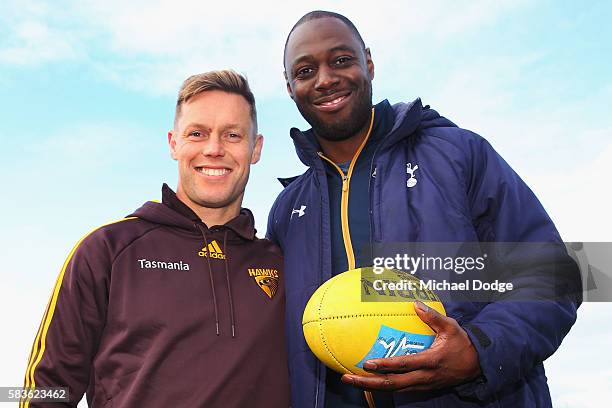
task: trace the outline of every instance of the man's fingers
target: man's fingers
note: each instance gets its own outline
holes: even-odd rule
[[[342,376],[341,380],[345,383],[367,390],[380,391],[395,391],[425,386],[425,388],[429,388],[428,385],[432,383],[432,374],[424,369],[418,371],[402,374],[390,374],[371,376],[362,376],[346,374]]]
[[[364,363],[363,367],[366,371],[384,374],[389,373],[403,373],[423,369],[435,369],[438,365],[438,357],[437,353],[428,350],[418,353],[409,355],[369,360]]]
[[[415,311],[421,320],[427,324],[437,333],[454,328],[455,326],[453,319],[443,315],[434,309],[430,307],[419,301],[415,301]]]

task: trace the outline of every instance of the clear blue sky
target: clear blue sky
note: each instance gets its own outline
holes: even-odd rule
[[[234,3],[191,1],[54,1],[42,2],[7,0],[0,5],[0,137],[0,171],[4,191],[0,205],[4,217],[0,245],[3,265],[2,320],[16,328],[3,334],[1,385],[19,385],[29,348],[60,265],[74,242],[91,228],[127,214],[146,200],[159,198],[161,182],[176,186],[176,166],[167,153],[166,133],[172,123],[175,95],[183,79],[196,72],[231,67],[249,76],[258,102],[260,129],[266,138],[262,161],[254,168],[244,204],[254,210],[261,236],[265,231],[267,211],[280,188],[274,177],[296,175],[302,171],[287,132],[291,126],[304,127],[304,122],[286,94],[282,73],[282,49],[288,29],[304,12],[318,8],[338,11],[353,19],[371,49],[376,68],[374,100],[407,101],[418,97],[461,126],[482,133],[531,186],[546,207],[566,240],[609,241],[612,222],[609,214],[612,149],[611,17],[612,3],[604,1],[475,1],[393,2],[315,1],[289,8],[281,2],[256,2]],[[612,377],[612,362],[602,346],[612,343],[612,329],[600,320],[612,312],[610,305],[586,305],[581,311],[579,324],[546,366],[557,407],[590,407],[598,400],[612,396],[603,379]]]

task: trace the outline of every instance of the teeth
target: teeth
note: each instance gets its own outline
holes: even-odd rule
[[[326,102],[322,103],[322,105],[326,106],[330,106],[338,103],[345,97],[339,97],[333,100],[334,101]]]
[[[203,168],[199,168],[196,170],[206,175],[213,176],[222,176],[228,173],[230,171],[227,169],[221,169]]]

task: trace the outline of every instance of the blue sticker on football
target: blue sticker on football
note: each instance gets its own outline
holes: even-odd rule
[[[366,355],[356,366],[362,369],[364,363],[368,360],[372,359],[392,357],[418,353],[429,348],[435,339],[435,335],[426,335],[410,333],[402,331],[383,325],[382,325],[379,331],[377,339],[370,350]]]

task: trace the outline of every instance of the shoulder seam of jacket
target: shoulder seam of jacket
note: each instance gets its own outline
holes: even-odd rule
[[[120,250],[116,254],[111,261],[111,266],[112,266],[120,255],[128,248],[134,243],[141,238],[145,236],[149,233],[153,231],[162,227],[163,226],[159,224],[155,224],[151,228],[146,230],[132,239],[132,240],[125,244],[125,246]]]
[[[302,181],[300,180],[299,182],[297,181],[305,176],[310,172],[314,173],[314,169],[312,167],[308,167],[303,173],[297,176],[294,176],[294,180],[281,190],[281,191],[278,196],[279,197],[286,192],[292,189],[298,188],[296,187],[300,185],[301,185]]]
[[[433,131],[433,129],[440,129],[440,127],[432,128],[420,129],[419,132],[428,134],[428,137],[432,137],[438,139],[446,141],[452,145],[460,149],[463,145],[460,143],[455,143],[454,139],[449,138],[440,136],[437,132]],[[486,139],[478,134],[472,131],[458,127],[452,127],[443,127],[443,129],[452,129],[457,130],[461,132],[465,132],[475,136],[478,138],[486,141]]]

